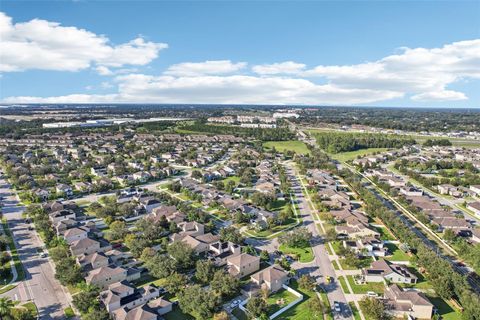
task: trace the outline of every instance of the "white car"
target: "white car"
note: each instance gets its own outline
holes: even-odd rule
[[[378,294],[372,291],[369,291],[365,294],[369,297],[378,297]]]
[[[339,302],[335,301],[334,304],[334,310],[337,312],[341,312],[341,307]]]

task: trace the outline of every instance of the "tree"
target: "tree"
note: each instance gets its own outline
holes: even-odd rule
[[[102,308],[92,308],[87,312],[89,313],[84,314],[82,317],[83,320],[107,320],[110,318],[109,314],[106,309]]]
[[[365,297],[359,302],[362,310],[362,311],[367,318],[374,320],[385,320],[391,318],[386,314],[385,310],[385,307],[382,301],[374,298],[369,297]]]
[[[229,226],[220,230],[220,236],[221,240],[225,242],[229,241],[236,244],[242,244],[244,240],[244,238],[239,231],[234,227],[233,226]]]
[[[179,241],[174,241],[167,249],[168,254],[175,260],[178,267],[183,269],[187,269],[193,266],[194,260],[194,252],[192,248],[187,244],[183,242]]]
[[[196,264],[196,271],[195,275],[198,280],[204,284],[206,284],[210,282],[213,278],[214,274],[214,270],[215,268],[213,263],[209,260],[198,260]]]
[[[4,297],[2,298],[0,298],[0,316],[5,317],[9,316],[10,315],[12,310],[15,305],[13,301],[11,299]]]
[[[453,241],[456,237],[456,236],[455,232],[451,229],[446,229],[444,232],[443,237],[445,241],[449,242]]]
[[[262,250],[260,253],[260,259],[263,261],[269,261],[270,257],[269,258],[269,254],[267,250]]]
[[[251,298],[250,298],[247,303],[246,308],[249,314],[250,318],[254,319],[266,315],[268,310],[268,306],[265,300],[260,296],[255,296]]]
[[[286,245],[290,247],[293,247],[304,248],[309,246],[312,235],[305,227],[301,227],[293,230],[289,232],[282,234],[279,238],[279,242]]]
[[[300,277],[298,281],[299,287],[304,290],[311,291],[313,291],[316,286],[315,280],[310,276],[305,274]]]
[[[203,177],[202,173],[198,170],[193,170],[191,174],[191,176],[194,180],[195,179],[201,180]]]
[[[165,287],[169,292],[173,293],[182,292],[187,284],[188,284],[188,279],[184,274],[180,274],[180,273],[175,272],[166,278]]]
[[[165,278],[169,276],[176,271],[177,265],[176,261],[172,258],[165,255],[157,254],[149,260],[146,264],[147,269],[150,271],[151,275],[157,278]]]
[[[92,307],[96,308],[99,305],[98,296],[99,293],[97,289],[93,287],[88,287],[87,290],[80,292],[72,297],[72,301],[74,306],[83,314],[86,314],[89,310]]]
[[[123,240],[126,235],[127,235],[128,231],[126,227],[126,225],[124,221],[115,221],[110,224],[110,229],[108,234],[109,236],[109,240],[114,240],[112,241],[119,240]]]
[[[325,238],[328,241],[332,241],[336,240],[337,236],[337,234],[334,228],[329,228],[327,231],[326,229]]]
[[[32,314],[27,308],[23,307],[16,307],[18,308],[13,308],[11,312],[11,315],[14,320],[34,320],[35,318]]]
[[[216,307],[220,302],[217,297],[207,290],[202,288],[198,285],[194,285],[188,287],[184,290],[178,293],[177,295],[180,307],[183,312],[191,314],[197,319],[207,319],[211,318]]]
[[[239,279],[221,270],[216,271],[210,284],[212,290],[217,294],[223,297],[229,297],[235,294],[238,290],[240,286]]]
[[[324,309],[323,304],[318,295],[313,295],[308,301],[307,306],[311,313],[314,317],[316,319],[323,319],[323,315]]]

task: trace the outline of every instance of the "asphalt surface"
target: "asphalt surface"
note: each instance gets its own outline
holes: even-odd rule
[[[297,200],[298,211],[303,221],[303,226],[307,228],[313,235],[311,243],[315,258],[311,263],[300,263],[296,262],[293,266],[299,275],[307,274],[315,278],[317,282],[325,289],[330,303],[333,307],[334,302],[339,302],[342,310],[340,313],[334,312],[335,319],[353,319],[347,300],[335,276],[335,271],[330,260],[323,240],[319,233],[312,215],[311,209],[306,198],[304,196],[300,182],[295,173],[291,167],[287,167],[287,173],[290,179],[292,192],[295,196]],[[327,283],[326,279],[329,275],[333,280],[331,283]]]
[[[1,295],[3,297],[8,297],[13,300],[24,302],[31,301],[35,303],[39,312],[39,319],[64,319],[64,314],[63,310],[69,306],[67,294],[63,290],[59,282],[55,279],[52,265],[47,258],[39,258],[38,251],[42,248],[42,243],[35,231],[28,231],[29,224],[25,224],[21,214],[25,208],[17,205],[20,204],[5,180],[1,177],[0,182],[0,197],[2,197],[4,205],[2,211],[4,216],[7,220],[15,242],[19,256],[23,264],[25,275],[25,279],[18,284],[15,288]]]

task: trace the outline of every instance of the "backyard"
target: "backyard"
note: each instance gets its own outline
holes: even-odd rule
[[[313,251],[311,247],[301,248],[291,247],[287,246],[284,244],[280,245],[279,250],[285,254],[290,255],[298,259],[299,262],[304,263],[311,262],[314,258]]]
[[[356,284],[355,280],[354,280],[353,276],[349,275],[350,276],[346,276],[348,282],[353,291],[354,294],[364,294],[370,291],[374,292],[378,294],[383,294],[385,287],[383,282],[376,283]]]

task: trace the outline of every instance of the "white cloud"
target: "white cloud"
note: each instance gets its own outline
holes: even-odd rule
[[[44,98],[27,96],[5,98],[5,103],[51,102],[119,102],[182,103],[297,104],[326,104],[343,105],[368,104],[406,97],[410,97],[414,101],[451,101],[468,99],[464,92],[451,90],[449,86],[460,81],[471,79],[480,79],[480,39],[452,43],[439,48],[427,49],[423,48],[405,49],[399,54],[391,55],[377,61],[361,63],[354,65],[321,65],[308,70],[304,64],[291,61],[255,66],[251,70],[259,75],[245,70],[247,63],[225,60],[198,62],[189,62],[172,65],[162,74],[157,76],[141,74],[128,68],[114,69],[118,64],[106,62],[100,58],[95,60],[97,72],[115,76],[114,81],[118,88],[116,94],[100,95],[87,95],[83,94]],[[119,49],[114,60],[123,61],[133,54],[130,50]],[[126,46],[141,46],[146,43],[142,40]],[[139,57],[136,63],[142,63]]]
[[[107,37],[83,29],[62,26],[58,23],[37,19],[26,22],[13,23],[11,18],[4,13],[0,12],[0,72],[9,72],[35,69],[65,71],[76,71],[88,68],[93,65],[97,66],[99,72],[105,74],[109,71],[107,67],[120,67],[126,65],[146,65],[158,56],[160,50],[167,48],[166,44],[147,41],[139,37],[127,43],[116,45],[112,45]]]
[[[257,65],[252,67],[253,72],[263,75],[288,74],[297,74],[304,70],[306,66],[305,64],[298,63],[291,61],[287,61],[285,62],[270,64]]]
[[[413,100],[426,101],[431,100],[440,101],[463,100],[467,98],[464,93],[451,90],[447,90],[448,85],[467,78],[480,79],[480,39],[450,43],[440,48],[427,49],[423,48],[404,48],[401,54],[388,56],[378,61],[346,66],[318,66],[303,73],[304,77],[324,77],[332,83],[344,88],[375,88],[379,90],[391,90],[414,94]]]
[[[273,77],[260,77],[239,75],[225,76],[204,76],[194,77],[152,76],[140,74],[134,74],[123,76],[118,76],[116,80],[118,84],[118,94],[105,96],[93,95],[89,98],[84,96],[77,96],[73,95],[49,98],[21,97],[12,97],[3,101],[7,103],[26,103],[34,101],[41,103],[70,103],[77,98],[81,98],[83,102],[131,102],[182,103],[219,103],[228,104],[232,103],[253,104],[316,104],[320,103],[333,104],[359,104],[385,100],[401,97],[402,93],[390,91],[382,91],[367,89],[350,89],[340,88],[333,85],[318,85],[304,79]]]
[[[233,63],[229,60],[213,60],[215,61],[195,62],[187,62],[183,63],[175,64],[169,67],[165,73],[166,75],[179,76],[190,76],[213,75],[229,74],[235,72],[236,72],[246,67],[247,63],[243,62]]]

